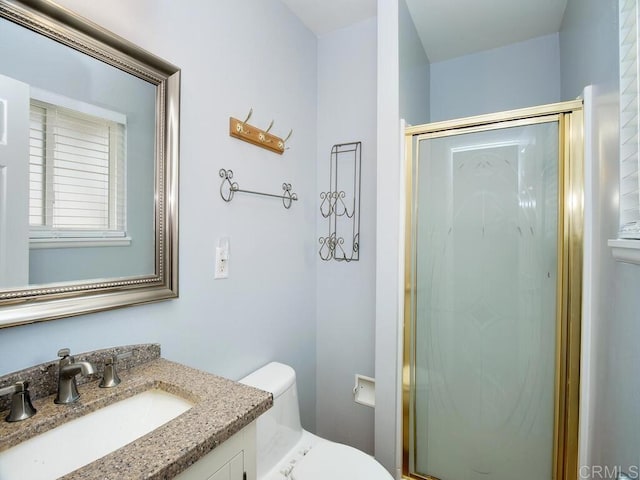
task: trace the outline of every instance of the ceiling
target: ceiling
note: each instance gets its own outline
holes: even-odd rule
[[[297,17],[312,31],[319,36],[340,28],[346,27],[365,19],[376,16],[377,10],[377,0],[281,0]]]
[[[559,31],[566,6],[568,0],[406,0],[426,53],[432,63],[441,61],[467,54],[511,44]]]
[[[437,62],[480,51],[503,46],[559,31],[567,0],[406,0],[426,53],[432,63]],[[319,36],[376,15],[377,0],[282,0],[302,21],[311,30]]]

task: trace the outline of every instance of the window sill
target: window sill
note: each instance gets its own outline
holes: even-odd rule
[[[112,238],[30,238],[30,249],[43,249],[66,248],[101,247],[118,247],[131,245],[132,241],[131,237],[116,237]]]
[[[610,239],[607,246],[611,247],[613,257],[618,261],[627,263],[638,264],[640,265],[640,240],[628,239]]]

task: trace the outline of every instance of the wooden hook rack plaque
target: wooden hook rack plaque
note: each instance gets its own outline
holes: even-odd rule
[[[285,149],[285,141],[281,138],[269,133],[268,130],[262,130],[250,124],[245,120],[244,122],[233,117],[230,117],[230,127],[229,134],[231,136],[282,155]]]

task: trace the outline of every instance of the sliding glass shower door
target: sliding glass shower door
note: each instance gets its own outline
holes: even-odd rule
[[[409,342],[408,369],[409,380],[406,475],[416,478],[451,480],[556,480],[559,423],[562,416],[558,395],[562,390],[560,342],[565,336],[560,319],[563,309],[559,277],[564,275],[559,238],[563,228],[563,118],[557,114],[470,127],[440,130],[417,135],[413,139],[409,260]]]

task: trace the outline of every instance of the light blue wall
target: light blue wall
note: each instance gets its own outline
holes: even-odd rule
[[[588,389],[586,398],[589,408],[582,427],[588,434],[588,447],[584,461],[584,466],[635,467],[635,472],[629,468],[629,473],[638,474],[640,434],[640,376],[637,369],[640,364],[640,350],[637,345],[640,332],[639,314],[640,310],[640,266],[614,262],[606,239],[616,238],[618,223],[618,207],[617,203],[619,150],[618,21],[618,2],[610,0],[569,0],[560,34],[560,43],[562,63],[562,98],[573,98],[581,93],[584,86],[593,85],[593,125],[589,147],[592,152],[593,180],[587,187],[591,192],[593,203],[588,214],[593,224],[593,234],[589,239],[593,245],[593,275],[586,280],[593,290],[593,297],[587,299],[593,317],[589,337],[583,340],[582,348],[588,350],[591,368],[581,379]]]
[[[558,34],[553,34],[499,48],[431,64],[431,122],[465,117],[557,102],[560,98],[560,67]]]
[[[180,299],[56,321],[0,330],[0,375],[54,358],[58,349],[67,346],[77,352],[123,344],[160,342],[163,356],[204,370],[237,379],[273,359],[291,364],[298,372],[303,425],[315,431],[316,294],[316,223],[317,39],[280,1],[191,0],[187,7],[181,2],[150,0],[60,0],[61,4],[74,10],[182,68],[180,172]],[[254,107],[253,123],[264,128],[275,118],[273,133],[283,137],[293,127],[290,149],[281,156],[229,137],[229,116],[242,117]],[[218,169],[231,167],[241,188],[277,193],[283,181],[290,182],[301,200],[286,211],[277,199],[237,194],[231,204],[220,199]],[[230,279],[213,279],[215,246],[221,236],[230,236]]]
[[[318,192],[328,191],[330,178],[329,161],[333,144],[362,141],[360,216],[360,260],[352,262],[322,261],[317,254],[317,433],[327,438],[354,446],[372,454],[374,446],[374,411],[369,407],[355,404],[352,392],[356,373],[374,377],[375,304],[376,198],[376,73],[377,21],[373,18],[319,37],[318,45]],[[317,236],[327,236],[327,220],[321,217],[318,210]],[[321,200],[316,196],[318,208]]]
[[[405,0],[398,0],[399,31],[399,74],[400,90],[399,97],[401,118],[411,125],[417,125],[428,123],[430,118],[430,64]]]
[[[582,91],[586,85],[596,85],[608,88],[610,93],[618,94],[618,73],[619,69],[618,40],[618,2],[614,0],[568,0],[560,32],[561,76],[561,92],[563,100],[570,100],[582,95]]]
[[[397,0],[378,0],[378,52],[377,75],[378,91],[377,114],[377,141],[378,157],[377,161],[376,216],[376,275],[375,366],[376,388],[375,429],[375,458],[399,479],[400,456],[399,415],[399,399],[401,392],[398,376],[399,361],[400,293],[403,289],[400,278],[401,260],[403,255],[401,239],[404,195],[401,186],[400,130],[399,89],[399,8]]]

